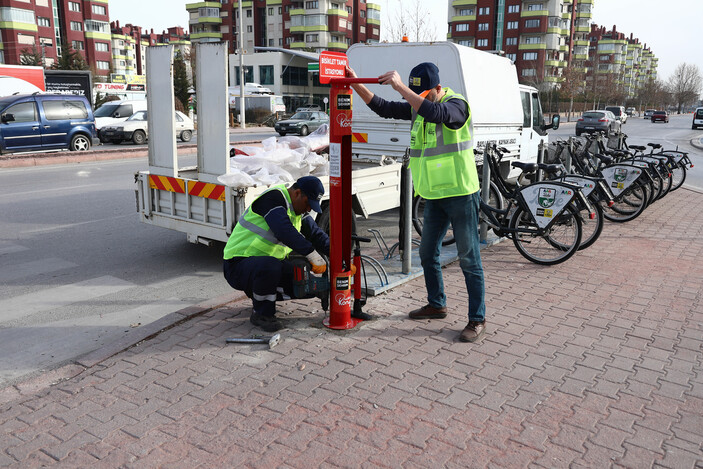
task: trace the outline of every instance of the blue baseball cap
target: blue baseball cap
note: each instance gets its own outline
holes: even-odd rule
[[[439,72],[438,67],[433,63],[429,62],[425,62],[419,64],[411,70],[409,77],[409,81],[408,85],[411,90],[424,98],[430,90],[434,88],[440,84]]]
[[[308,202],[312,210],[318,213],[322,213],[320,202],[324,194],[324,187],[321,181],[316,176],[305,176],[298,179],[295,183],[308,198]]]

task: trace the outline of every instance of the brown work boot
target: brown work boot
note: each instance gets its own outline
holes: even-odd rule
[[[463,342],[475,342],[482,338],[485,334],[485,322],[469,321],[468,325],[464,328],[459,337],[459,340]]]
[[[439,319],[447,317],[447,307],[436,308],[428,304],[421,308],[414,310],[409,313],[409,318],[414,320],[427,319]]]

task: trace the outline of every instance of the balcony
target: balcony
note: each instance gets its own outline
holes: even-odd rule
[[[450,21],[451,23],[458,22],[462,22],[475,21],[476,19],[476,15],[465,15],[461,16],[455,16],[451,17]]]
[[[328,9],[327,11],[327,15],[338,16],[346,18],[348,17],[348,13],[346,10],[340,9]]]
[[[520,44],[518,48],[518,50],[546,50],[547,46],[546,43],[533,43],[531,44]]]
[[[186,10],[191,10],[208,7],[213,8],[218,8],[218,9],[222,6],[220,2],[214,1],[204,1],[201,2],[186,4]],[[248,3],[251,5],[253,2],[249,1],[249,2],[244,2],[243,5],[244,7]]]
[[[310,25],[308,26],[294,26],[290,27],[290,32],[293,33],[317,32],[324,31],[328,31],[328,25]]]
[[[190,36],[191,40],[210,39],[222,40],[222,33],[218,32],[202,32],[198,33],[191,33]]]
[[[210,17],[204,16],[206,17],[200,17],[196,19],[191,19],[189,23],[190,24],[214,23],[222,23],[222,18],[218,17]]]
[[[520,14],[521,18],[528,17],[534,17],[549,16],[549,11],[547,10],[536,10],[532,11],[522,10]]]
[[[330,48],[346,50],[348,49],[348,45],[344,42],[328,42],[327,47]]]
[[[451,6],[454,7],[458,6],[477,5],[477,0],[452,0]]]

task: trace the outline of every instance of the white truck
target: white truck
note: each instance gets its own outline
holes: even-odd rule
[[[149,170],[135,174],[137,207],[142,222],[186,233],[188,242],[209,244],[214,240],[225,242],[245,208],[267,187],[236,189],[220,184],[217,177],[227,173],[230,169],[225,45],[221,43],[197,44],[198,122],[198,148],[197,167],[179,169],[174,134],[174,121],[162,117],[173,114],[172,74],[165,73],[172,65],[172,46],[148,47],[148,95],[150,139],[149,144]],[[434,61],[439,66],[442,83],[467,97],[472,110],[475,146],[480,147],[492,139],[511,150],[511,157],[526,161],[536,161],[538,143],[546,140],[537,90],[518,85],[515,67],[508,59],[450,43],[394,44],[354,45],[349,50],[350,63],[360,77],[374,77],[394,68],[404,77],[417,62]],[[354,143],[352,151],[355,159],[352,176],[354,213],[365,216],[399,207],[400,203],[401,158],[409,144],[409,122],[383,119],[372,113],[360,99],[354,99],[352,130],[364,143]],[[389,87],[370,85],[373,91],[392,101],[400,97]],[[321,178],[327,187],[327,177]]]
[[[490,141],[511,150],[500,169],[507,178],[511,160],[532,162],[536,161],[540,142],[547,143],[546,128],[558,128],[558,116],[552,117],[557,120],[545,126],[538,91],[534,88],[519,84],[515,65],[507,58],[449,42],[427,43],[393,43],[355,44],[350,47],[347,53],[350,65],[359,77],[374,77],[395,69],[403,79],[407,78],[411,69],[420,62],[433,62],[438,66],[441,84],[466,97],[471,109],[473,148],[482,148]],[[352,131],[368,135],[367,142],[353,144],[353,153],[361,157],[401,157],[410,142],[409,121],[380,118],[369,109],[361,99],[354,99]],[[367,85],[372,92],[387,100],[403,100],[390,86]]]

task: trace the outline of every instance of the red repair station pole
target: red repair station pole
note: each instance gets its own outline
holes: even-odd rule
[[[352,119],[352,91],[349,85],[353,83],[378,83],[378,78],[342,78],[332,77],[329,82],[331,86],[330,95],[330,175],[329,179],[330,193],[330,316],[324,320],[324,325],[332,329],[352,329],[362,320],[351,317],[351,308],[353,300],[351,291],[353,286],[356,299],[360,297],[360,266],[356,266],[356,274],[352,283],[352,189],[351,185]]]

